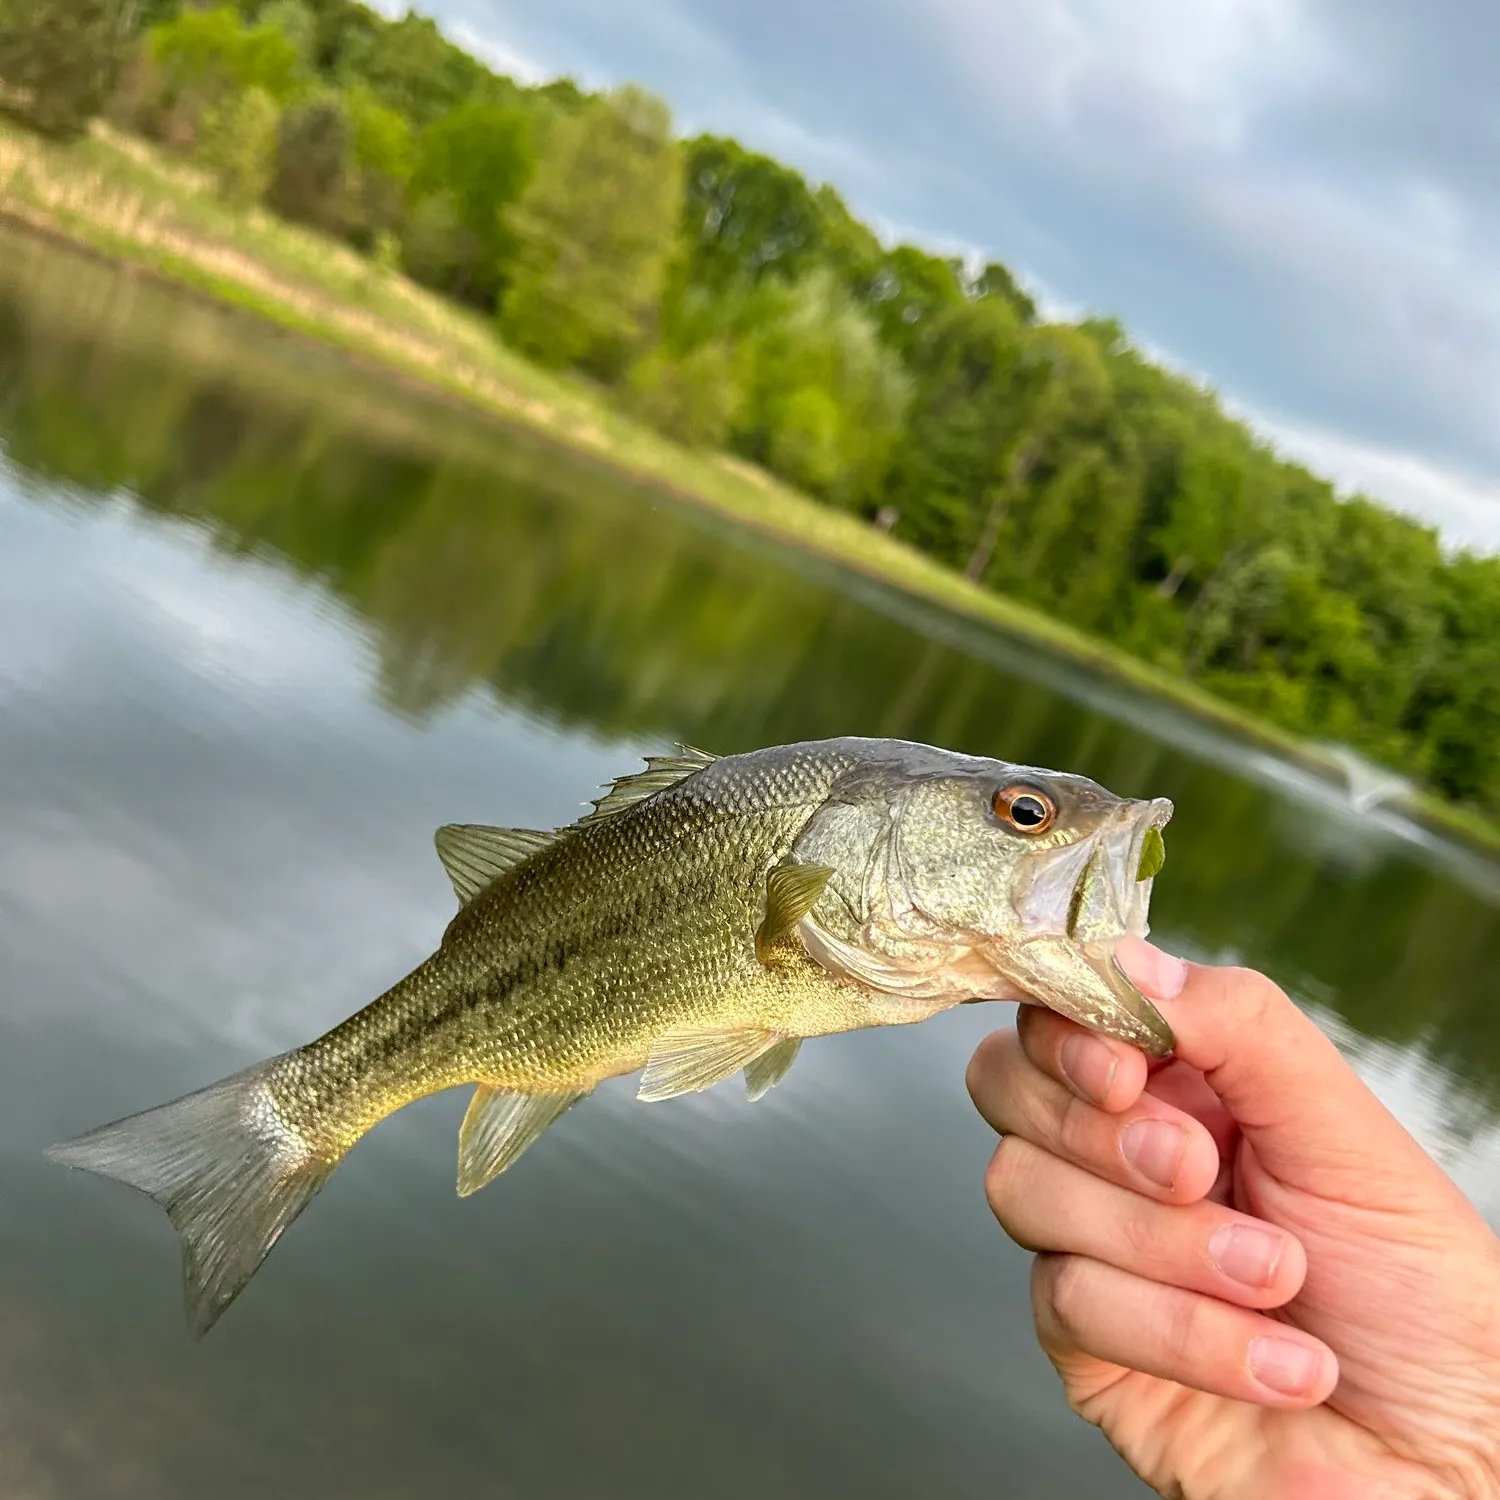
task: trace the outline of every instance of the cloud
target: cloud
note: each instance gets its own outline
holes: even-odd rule
[[[1389,506],[1437,527],[1447,543],[1500,553],[1500,483],[1439,466],[1413,454],[1290,423],[1247,416],[1252,425],[1268,437],[1287,456],[1332,481],[1343,491],[1379,498]]]
[[[458,22],[450,28],[450,37],[454,42],[494,70],[527,85],[535,85],[548,81],[553,75],[541,63],[490,35],[482,33],[466,22]]]
[[[1268,414],[1267,432],[1296,454],[1338,463],[1329,476],[1432,518],[1457,542],[1493,537],[1500,476],[1500,426],[1493,417],[1500,368],[1500,181],[1493,170],[1496,111],[1488,61],[1500,50],[1500,13],[1452,0],[1417,9],[1389,0],[1059,0],[998,7],[986,0],[868,0],[856,20],[830,0],[636,0],[627,7],[601,0],[434,0],[441,10],[541,67],[599,83],[636,79],[668,98],[685,128],[725,131],[834,183],[871,222],[937,246],[968,246],[1009,263],[1051,311],[1116,314],[1137,339],[1201,373],[1241,412]]]

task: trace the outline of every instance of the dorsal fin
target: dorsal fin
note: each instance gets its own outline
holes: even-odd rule
[[[434,836],[437,851],[462,906],[466,905],[497,876],[518,864],[554,840],[554,834],[524,829],[452,824],[439,828]]]
[[[645,758],[646,770],[615,778],[602,798],[594,800],[592,811],[583,815],[575,826],[579,826],[617,815],[658,792],[681,781],[714,763],[718,757],[685,745],[680,745],[676,756],[653,756]]]

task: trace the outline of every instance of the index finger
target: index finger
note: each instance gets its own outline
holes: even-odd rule
[[[1114,953],[1126,975],[1166,1014],[1177,1039],[1176,1057],[1201,1071],[1252,1145],[1258,1160],[1278,1179],[1338,1198],[1357,1180],[1366,1199],[1378,1190],[1396,1211],[1410,1212],[1414,1201],[1431,1200],[1436,1183],[1452,1186],[1413,1138],[1357,1074],[1327,1035],[1270,979],[1249,969],[1200,966],[1176,959],[1139,938],[1122,938]]]

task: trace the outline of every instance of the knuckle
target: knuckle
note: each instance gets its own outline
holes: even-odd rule
[[[1157,1332],[1169,1366],[1176,1368],[1184,1368],[1197,1361],[1203,1350],[1202,1304],[1196,1297],[1184,1295],[1170,1298]]]
[[[1269,1017],[1276,1011],[1290,1003],[1284,991],[1273,980],[1257,971],[1246,967],[1232,966],[1216,970],[1217,988],[1215,999],[1219,1004],[1230,1005],[1243,1016],[1245,1024],[1253,1024]]]
[[[972,1101],[983,1112],[985,1100],[989,1097],[1004,1069],[1014,1033],[997,1031],[984,1038],[975,1050],[966,1070],[966,1085]]]
[[[1002,1136],[988,1163],[985,1173],[984,1186],[986,1198],[993,1213],[1003,1221],[1007,1206],[1014,1201],[1017,1166],[1017,1140],[1010,1136]]]
[[[1028,1205],[1034,1205],[1036,1172],[1041,1155],[1037,1148],[1016,1136],[1004,1136],[991,1157],[985,1173],[985,1195],[992,1213],[1010,1238],[1023,1249],[1038,1250],[1041,1246],[1036,1234],[1036,1212],[1028,1212]]]
[[[1162,1246],[1156,1216],[1148,1210],[1143,1200],[1141,1209],[1122,1214],[1112,1227],[1118,1253],[1111,1257],[1118,1264],[1131,1269],[1154,1265],[1159,1258]]]
[[[1053,1324],[1071,1340],[1076,1341],[1080,1331],[1088,1323],[1088,1309],[1093,1278],[1089,1261],[1077,1256],[1063,1254],[1052,1259],[1042,1285],[1044,1304]]]
[[[1058,1089],[1058,1107],[1054,1124],[1055,1137],[1062,1151],[1075,1161],[1090,1162],[1095,1154],[1091,1147],[1096,1138],[1098,1114],[1094,1106],[1065,1090]]]

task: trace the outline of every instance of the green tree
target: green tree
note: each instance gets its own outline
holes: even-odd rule
[[[284,217],[339,236],[350,233],[358,221],[351,154],[352,128],[342,98],[331,93],[304,102],[285,111],[280,122],[273,175],[266,197],[267,204]]]
[[[898,512],[900,535],[953,565],[962,565],[974,547],[978,519],[1001,475],[1023,345],[1023,332],[1011,308],[999,300],[973,301],[962,299],[938,309],[914,344],[908,362],[913,388],[907,419],[895,451],[883,499]]]
[[[352,219],[351,232],[362,245],[370,246],[379,236],[393,234],[403,218],[408,185],[413,173],[415,155],[411,128],[405,117],[379,103],[369,91],[357,85],[344,92],[343,105],[347,123]]]
[[[1001,471],[987,490],[981,525],[963,569],[967,578],[982,579],[988,571],[1008,512],[1019,500],[1054,446],[1069,441],[1070,430],[1080,435],[1097,424],[1107,411],[1110,398],[1109,373],[1095,343],[1082,331],[1061,325],[1044,324],[1026,331],[1014,370],[1008,410],[1002,419],[1007,432]]]
[[[531,180],[536,161],[529,120],[518,108],[480,97],[455,107],[429,125],[420,136],[411,188],[413,197],[422,208],[411,237],[409,266],[420,280],[493,311],[514,246],[503,216]]]
[[[302,67],[310,72],[316,67],[318,35],[317,19],[311,9],[301,0],[271,0],[260,11],[256,19],[260,25],[278,30],[294,45]]]
[[[45,134],[65,138],[82,134],[91,118],[100,112],[126,58],[128,18],[123,14],[121,0],[0,0],[0,107]]]
[[[971,281],[966,282],[964,289],[969,296],[978,299],[996,297],[1007,303],[1023,323],[1034,323],[1038,317],[1035,301],[1021,288],[1008,268],[997,262],[988,262]]]
[[[816,189],[814,197],[818,218],[818,238],[819,258],[857,298],[863,299],[868,295],[885,257],[885,251],[879,239],[870,228],[854,217],[835,189],[825,183]]]
[[[237,207],[249,207],[260,202],[270,185],[275,162],[280,112],[275,100],[262,88],[252,87],[205,111],[198,135],[196,157],[212,172],[221,197]]]
[[[684,270],[690,281],[719,290],[736,281],[751,283],[770,273],[792,280],[810,269],[819,255],[822,222],[817,202],[800,174],[729,139],[703,135],[684,144],[685,191],[681,232],[688,250]]]
[[[626,404],[639,418],[675,440],[693,447],[721,447],[728,439],[738,412],[740,399],[731,349],[722,339],[703,343],[680,356],[659,345],[633,364],[626,380]]]
[[[897,358],[882,343],[873,322],[830,270],[822,267],[796,284],[766,283],[741,310],[740,383],[743,399],[736,434],[744,451],[796,483],[849,508],[870,508],[886,474],[909,398],[909,382]]]
[[[448,40],[433,20],[409,10],[399,21],[345,28],[341,36],[337,64],[337,79],[346,84],[360,83],[368,87],[379,102],[407,118],[417,129],[429,124],[469,100],[514,92],[514,86],[492,74],[485,66]]]
[[[518,245],[512,279],[502,303],[502,329],[519,348],[550,365],[577,365],[605,378],[616,378],[647,339],[657,314],[682,203],[681,162],[665,104],[638,89],[626,88],[588,104],[579,114],[559,120],[548,136],[532,184],[505,217]]]
[[[149,33],[149,54],[156,68],[157,110],[183,123],[170,133],[193,139],[205,112],[224,108],[232,99],[256,87],[280,104],[288,102],[307,84],[307,71],[294,40],[277,25],[246,25],[236,11],[225,6],[210,10],[187,9]]]
[[[902,244],[882,256],[868,285],[860,290],[885,339],[906,361],[910,359],[926,329],[939,314],[965,300],[959,261],[934,256],[916,247]]]

